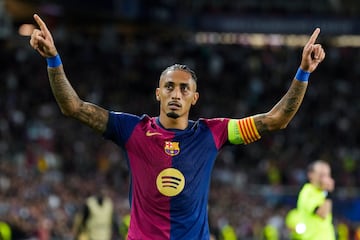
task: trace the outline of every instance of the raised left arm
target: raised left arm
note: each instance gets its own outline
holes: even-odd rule
[[[308,84],[307,79],[310,73],[312,73],[323,60],[325,57],[325,52],[320,44],[314,44],[320,32],[320,28],[316,28],[309,40],[303,48],[302,59],[299,69],[291,85],[286,93],[281,99],[269,112],[253,116],[255,125],[260,135],[261,134],[269,131],[273,131],[285,128],[292,119],[298,110],[304,97]]]

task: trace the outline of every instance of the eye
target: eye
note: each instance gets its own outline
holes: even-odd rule
[[[190,90],[188,85],[181,85],[181,90],[182,92],[186,92]]]
[[[187,93],[188,91],[188,89],[186,88],[182,88],[182,90],[180,90],[184,93]]]
[[[173,85],[171,84],[166,84],[165,87],[167,90],[172,90],[173,89]]]

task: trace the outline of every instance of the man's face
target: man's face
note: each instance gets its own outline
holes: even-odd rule
[[[324,190],[328,188],[329,181],[332,181],[331,174],[330,166],[324,163],[318,163],[314,165],[314,167],[313,171],[309,173],[309,179],[311,183],[320,188]]]
[[[191,105],[195,105],[199,96],[198,92],[196,92],[196,83],[192,78],[190,73],[180,70],[173,70],[165,72],[161,78],[159,82],[159,86],[156,90],[156,97],[159,102],[160,100],[160,108],[161,114],[166,114],[168,117],[176,119],[176,118],[184,116],[188,116],[191,106]]]

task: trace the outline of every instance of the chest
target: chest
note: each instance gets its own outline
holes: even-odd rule
[[[126,149],[127,153],[130,158],[130,165],[134,161],[140,162],[145,165],[163,167],[175,166],[179,168],[192,168],[202,164],[212,158],[217,152],[211,131],[201,130],[196,130],[180,134],[175,133],[173,134],[165,134],[167,133],[146,129],[136,129],[126,145]]]

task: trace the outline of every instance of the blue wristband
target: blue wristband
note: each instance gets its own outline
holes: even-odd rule
[[[62,63],[61,59],[58,53],[56,56],[52,57],[46,58],[48,66],[49,67],[54,68],[60,66]]]
[[[304,71],[299,67],[295,76],[295,80],[296,79],[299,81],[303,82],[307,82],[309,78],[310,74],[310,72]]]

